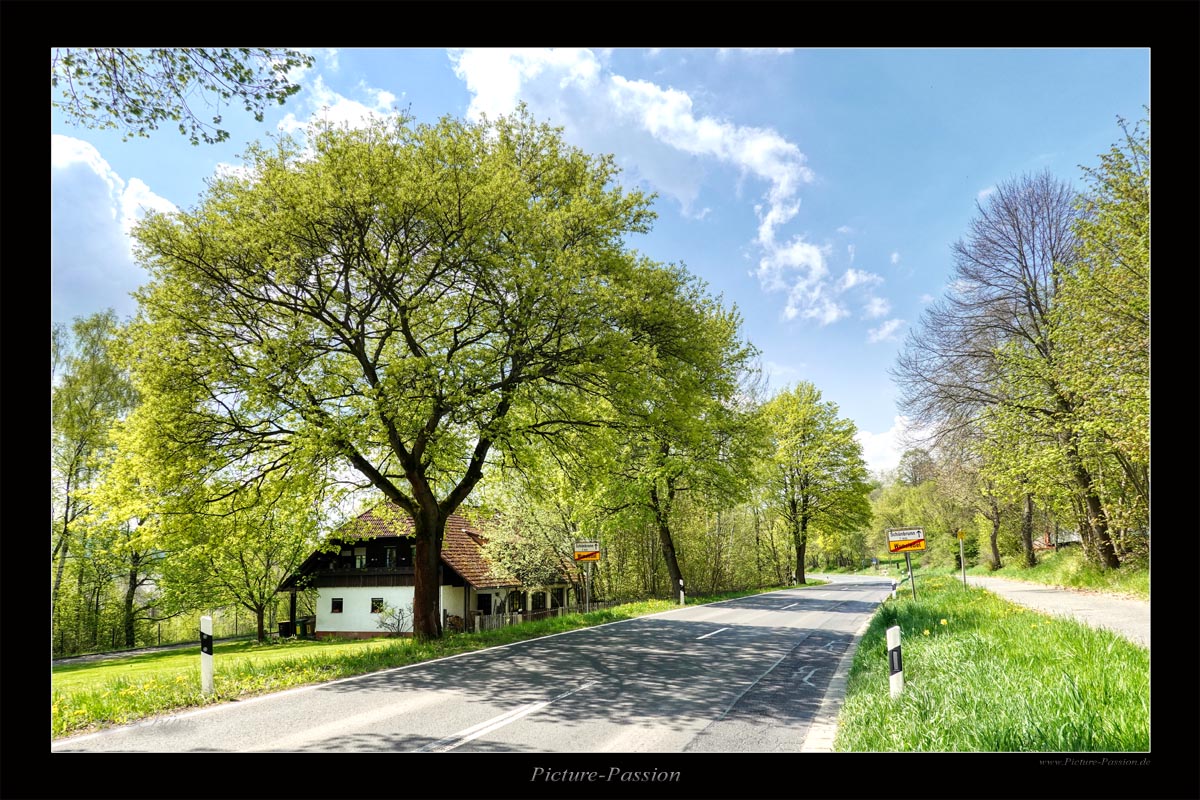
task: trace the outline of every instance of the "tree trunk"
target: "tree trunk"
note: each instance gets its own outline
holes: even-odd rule
[[[1025,498],[1024,513],[1022,518],[1021,535],[1025,566],[1034,567],[1037,563],[1034,551],[1032,538],[1033,532],[1033,518],[1034,508],[1032,494],[1026,493]]]
[[[57,600],[61,585],[69,543],[71,512],[72,505],[71,500],[71,480],[69,475],[66,485],[66,498],[64,502],[64,508],[57,567],[52,592],[52,620],[57,609]]]
[[[265,623],[265,619],[266,605],[260,605],[253,608],[256,620],[257,632],[257,641],[261,643],[265,640],[266,636]]]
[[[438,639],[442,634],[440,606],[440,555],[446,519],[436,508],[430,511],[422,509],[414,523],[416,538],[414,557],[413,633],[416,640],[423,641]]]
[[[990,498],[990,502],[992,513],[989,518],[992,523],[992,528],[990,536],[990,545],[992,553],[992,557],[993,569],[997,570],[1003,567],[998,547],[998,537],[1000,529],[1000,523],[1001,519],[998,504],[994,498]]]
[[[1080,458],[1074,439],[1068,441],[1067,452],[1068,460],[1074,478],[1081,491],[1086,506],[1087,524],[1091,531],[1096,555],[1105,569],[1118,568],[1120,563],[1109,534],[1107,517],[1096,489],[1094,480]]]
[[[666,504],[662,503],[656,485],[650,489],[650,500],[655,517],[660,546],[668,570],[670,581],[669,596],[677,596],[680,586],[680,582],[683,578],[677,559],[670,530],[668,517],[670,512],[670,507],[674,492],[672,488],[668,487]]]
[[[131,565],[128,576],[123,608],[123,618],[124,640],[125,646],[131,648],[136,646],[136,635],[134,607],[136,590],[138,585],[139,565],[139,557],[136,553],[131,556]]]

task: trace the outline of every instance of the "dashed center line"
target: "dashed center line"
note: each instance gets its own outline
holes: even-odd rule
[[[509,711],[420,748],[413,752],[448,752],[468,742],[535,712],[558,700],[595,685],[598,681],[592,681],[548,700],[525,705]]]
[[[786,610],[796,606],[797,605],[799,605],[799,603],[793,603],[780,609],[781,610]]]
[[[729,629],[729,627],[724,627],[704,635],[697,637],[697,640],[704,639],[714,635],[721,632]]]

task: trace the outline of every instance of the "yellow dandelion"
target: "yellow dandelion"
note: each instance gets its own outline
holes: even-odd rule
[[[948,623],[947,619],[943,618],[939,621],[941,625],[946,626]]]
[[[924,629],[923,634],[925,636],[929,636],[930,634],[930,630],[928,629]]]

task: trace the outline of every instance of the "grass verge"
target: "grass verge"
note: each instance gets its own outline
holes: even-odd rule
[[[1042,752],[1149,751],[1149,652],[1115,634],[1011,604],[979,588],[965,588],[948,575],[919,579],[919,601],[905,595],[885,603],[875,615],[854,657],[834,747],[836,751]],[[885,630],[895,624],[901,627],[905,689],[900,698],[890,699]]]
[[[999,570],[991,571],[985,565],[968,569],[968,573],[1037,583],[1077,589],[1083,589],[1123,595],[1148,601],[1150,588],[1149,569],[1146,565],[1128,564],[1114,570],[1103,570],[1085,559],[1080,547],[1071,547],[1055,551],[1038,553],[1038,565],[1028,568],[1011,563]]]
[[[479,633],[457,634],[426,644],[407,639],[389,639],[316,641],[291,639],[273,643],[237,642],[217,644],[214,649],[214,693],[207,697],[201,695],[198,650],[155,652],[97,662],[57,665],[52,670],[51,725],[52,739],[128,722],[154,715],[220,703],[245,697],[397,667],[476,650],[665,611],[679,606],[671,600],[643,600],[585,614],[573,614]],[[696,605],[788,588],[783,586],[687,598],[687,605]]]

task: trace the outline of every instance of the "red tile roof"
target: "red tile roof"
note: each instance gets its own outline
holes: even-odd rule
[[[495,587],[516,587],[521,584],[510,576],[504,575],[483,556],[482,547],[487,538],[462,515],[452,514],[447,520],[440,559],[476,588]],[[413,523],[407,513],[393,503],[384,502],[346,523],[334,535],[343,540],[368,537],[381,538],[413,535]]]

